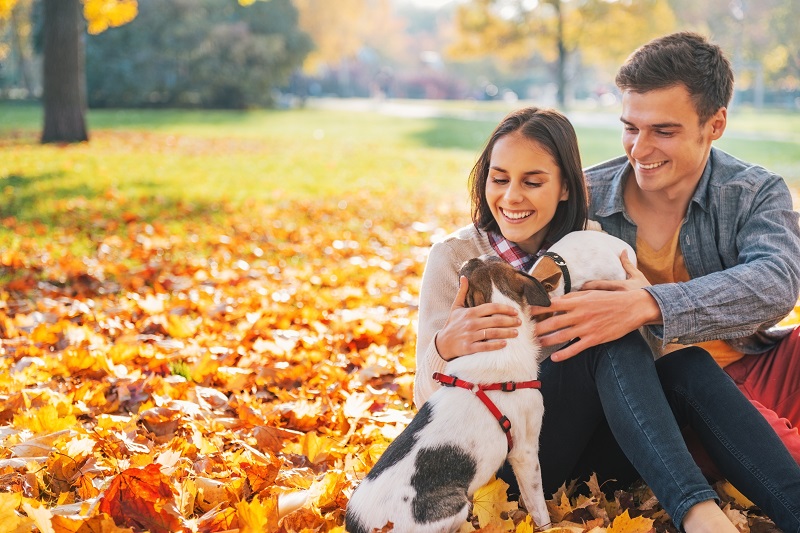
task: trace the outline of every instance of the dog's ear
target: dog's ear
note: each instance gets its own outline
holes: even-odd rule
[[[459,276],[466,276],[468,279],[472,273],[476,269],[483,265],[483,261],[479,258],[472,258],[462,264],[461,268],[459,270]]]
[[[537,279],[527,274],[520,272],[519,274],[524,280],[522,289],[522,292],[526,300],[529,305],[544,307],[549,307],[550,303],[549,292],[544,285]]]
[[[545,256],[539,260],[529,274],[538,280],[539,280],[548,292],[554,291],[559,284],[564,274],[552,258]]]
[[[487,268],[483,268],[479,270],[477,268],[472,270],[468,276],[468,288],[465,300],[465,307],[475,307],[491,301],[492,293],[492,282]]]

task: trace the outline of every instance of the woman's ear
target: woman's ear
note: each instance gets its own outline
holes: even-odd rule
[[[566,183],[565,183],[563,184],[562,185],[562,190],[560,198],[559,202],[560,201],[565,201],[569,199],[569,191],[566,185]]]

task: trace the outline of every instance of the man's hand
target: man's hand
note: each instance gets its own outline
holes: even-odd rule
[[[518,335],[517,327],[522,324],[516,308],[508,305],[489,303],[470,308],[465,308],[465,303],[468,286],[467,277],[461,276],[459,289],[444,327],[436,334],[435,343],[440,356],[446,360],[470,354],[495,350],[503,348],[506,344],[505,339],[514,337]]]
[[[554,315],[536,324],[536,333],[543,347],[556,346],[577,339],[574,343],[554,353],[550,358],[555,361],[563,361],[593,346],[618,339],[644,325],[661,323],[660,309],[652,296],[642,288],[650,285],[642,273],[629,260],[624,252],[620,258],[629,277],[623,281],[596,281],[585,283],[583,290],[552,299],[550,307],[532,307],[533,315],[554,313]]]

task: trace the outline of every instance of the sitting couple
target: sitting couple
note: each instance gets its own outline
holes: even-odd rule
[[[554,111],[528,108],[510,114],[496,128],[469,176],[473,223],[432,246],[421,284],[415,402],[420,407],[439,386],[430,376],[455,357],[475,357],[504,346],[524,317],[498,303],[465,308],[466,285],[456,275],[462,262],[489,253],[527,271],[552,242],[596,219],[607,232],[629,242],[637,252],[638,268],[622,257],[629,279],[619,282],[594,282],[581,291],[554,298],[551,307],[537,310],[556,314],[536,324],[542,346],[566,345],[542,363],[540,374],[545,406],[540,453],[545,493],[549,495],[565,482],[597,472],[602,481],[614,479],[623,484],[641,476],[682,531],[737,532],[720,509],[709,479],[723,475],[785,531],[800,532],[800,396],[800,344],[798,328],[774,328],[794,307],[800,290],[800,230],[789,190],[781,177],[711,147],[724,133],[734,80],[730,64],[720,49],[694,33],[678,33],[657,39],[634,51],[615,78],[622,93],[623,156],[586,170],[584,180],[575,132],[566,118]]]

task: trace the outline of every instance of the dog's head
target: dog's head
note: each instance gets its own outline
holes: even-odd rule
[[[530,305],[546,307],[550,305],[550,301],[547,290],[540,281],[524,272],[519,271],[503,260],[494,256],[484,256],[471,259],[462,265],[459,274],[465,276],[468,281],[468,290],[466,298],[466,307],[472,307],[491,302],[494,288],[523,307]]]

